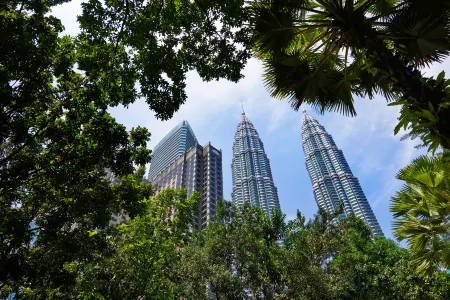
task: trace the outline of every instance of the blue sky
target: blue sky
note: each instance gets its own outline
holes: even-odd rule
[[[110,109],[112,115],[129,129],[139,126],[147,127],[152,134],[152,138],[149,144],[150,149],[182,120],[188,120],[201,144],[211,143],[223,151],[223,165],[224,199],[231,200],[231,169],[232,145],[235,131],[241,115],[241,101],[243,102],[246,114],[255,126],[264,144],[265,150],[270,160],[274,181],[278,189],[281,208],[289,219],[295,217],[297,208],[309,218],[318,210],[312,192],[311,183],[305,168],[304,154],[301,143],[301,123],[302,113],[293,111],[287,101],[282,101],[271,98],[265,89],[261,80],[262,68],[258,61],[251,59],[244,70],[245,78],[236,84],[227,81],[203,82],[195,72],[187,73],[187,101],[174,116],[171,120],[163,122],[158,120],[142,99],[126,108],[118,107]],[[413,149],[418,141],[400,141],[401,134],[394,136],[393,130],[397,122],[398,107],[387,107],[386,102],[381,96],[372,100],[356,98],[357,116],[352,118],[333,113],[319,115],[307,108],[309,114],[315,117],[333,137],[337,145],[343,152],[355,176],[359,178],[362,187],[386,236],[392,237],[391,229],[392,215],[389,211],[389,199],[401,187],[401,182],[395,179],[395,173],[423,152]],[[82,12],[78,0],[53,9],[53,13],[62,20],[68,34],[73,34],[77,32],[76,16]],[[450,59],[441,64],[436,64],[426,71],[427,76],[436,75],[444,69],[450,78]]]

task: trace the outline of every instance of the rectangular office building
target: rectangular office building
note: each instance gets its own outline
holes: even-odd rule
[[[155,195],[167,188],[177,189],[184,188],[187,190],[187,196],[190,197],[193,191],[197,190],[200,194],[200,200],[198,214],[195,218],[195,227],[198,231],[206,227],[212,219],[216,211],[216,206],[218,199],[223,197],[222,168],[222,152],[214,147],[209,143],[203,147],[197,143],[192,147],[188,149],[172,163],[164,169],[155,177],[151,181],[154,189]]]

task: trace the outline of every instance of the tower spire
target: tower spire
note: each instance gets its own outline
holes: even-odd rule
[[[237,126],[233,144],[233,157],[231,166],[232,178],[232,201],[237,205],[242,205],[246,202],[262,208],[268,217],[272,215],[271,207],[280,208],[277,189],[273,181],[272,172],[270,166],[270,162],[264,150],[264,146],[254,126],[248,118],[244,114]]]
[[[307,114],[306,110],[302,104],[301,107],[301,108],[304,114]]]
[[[245,113],[242,100],[241,101],[242,111],[242,115],[245,115]]]

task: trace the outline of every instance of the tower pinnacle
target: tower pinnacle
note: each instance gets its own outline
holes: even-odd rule
[[[242,115],[245,115],[245,113],[242,100],[241,101],[242,111]]]
[[[304,114],[307,114],[306,110],[302,104],[301,107],[301,108]]]

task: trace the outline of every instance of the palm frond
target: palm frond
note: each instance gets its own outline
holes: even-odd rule
[[[417,267],[416,271],[418,275],[425,276],[431,276],[436,269],[437,269],[436,262],[435,253],[431,251],[427,251],[425,250],[420,252],[414,257],[413,262]]]
[[[295,25],[296,16],[294,11],[290,10],[280,10],[273,7],[272,5],[262,2],[260,3],[255,3],[252,7],[252,11],[254,27],[253,30],[254,48],[256,55],[263,55],[267,53],[281,53],[288,48],[295,40],[298,34],[303,30],[308,31],[307,28],[300,28]]]
[[[417,267],[418,274],[425,276],[430,275],[439,264],[450,265],[450,255],[448,255],[448,234],[450,230],[450,225],[448,221],[450,217],[450,175],[450,165],[448,159],[449,154],[445,153],[434,156],[422,156],[417,158],[408,166],[398,171],[397,178],[406,182],[400,191],[392,198],[390,209],[394,214],[395,221],[393,223],[394,235],[401,240],[407,240],[409,247],[415,255],[414,262]]]
[[[422,82],[420,68],[433,62],[442,60],[450,54],[450,5],[450,1],[434,0],[426,1],[418,0],[261,0],[251,4],[253,22],[254,54],[265,63],[265,84],[273,96],[281,99],[287,98],[295,110],[303,102],[309,103],[320,112],[331,110],[351,115],[356,115],[353,105],[353,95],[372,98],[376,94],[382,94],[388,102],[405,101],[411,105],[402,104],[401,114],[395,133],[407,128],[412,137],[417,136],[430,151],[436,151],[440,146],[450,150],[450,123],[445,120],[450,120],[450,88],[443,78]],[[343,68],[340,56],[345,48],[353,59],[351,65]],[[295,55],[299,56],[297,66],[287,63]],[[345,61],[350,56],[346,52]],[[429,110],[429,103],[434,110]]]
[[[300,106],[303,102],[307,103],[322,113],[326,111],[337,111],[344,114],[356,115],[353,103],[352,90],[353,83],[344,79],[344,74],[342,66],[342,59],[338,54],[331,55],[329,60],[323,61],[323,55],[301,50],[299,52],[295,52],[276,61],[272,60],[266,60],[264,65],[265,69],[264,80],[266,88],[268,89],[272,96],[280,99],[287,98],[294,109],[298,110]]]
[[[385,15],[390,13],[394,11],[396,6],[401,1],[397,0],[374,0],[376,1],[371,1],[372,4],[367,8],[367,11],[375,16]],[[370,4],[370,0],[367,1]],[[360,6],[362,5],[357,5]]]
[[[414,182],[416,174],[424,172],[434,172],[441,171],[445,166],[442,155],[431,156],[427,155],[422,155],[415,159],[414,159],[412,163],[398,172],[396,176],[397,179],[406,181],[407,182]]]
[[[420,4],[415,0],[408,7],[395,15],[390,21],[387,38],[393,40],[396,46],[401,52],[404,58],[412,63],[413,65],[422,67],[436,61],[440,62],[450,54],[450,15],[448,11],[434,8],[430,2],[426,5]]]

